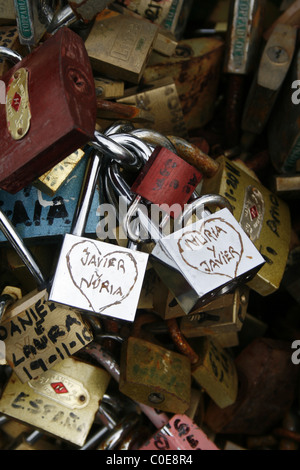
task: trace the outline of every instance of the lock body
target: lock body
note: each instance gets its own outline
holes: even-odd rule
[[[183,335],[187,338],[205,336],[210,335],[212,338],[237,332],[241,330],[246,316],[249,296],[249,288],[246,286],[242,286],[236,289],[234,293],[225,294],[219,299],[208,304],[209,309],[204,307],[198,311],[187,316],[183,316],[180,321],[180,328]],[[223,304],[218,307],[217,303]]]
[[[2,123],[0,130],[2,145],[0,186],[7,191],[14,193],[25,187],[59,162],[93,138],[96,120],[96,103],[94,82],[87,54],[83,42],[80,37],[67,28],[62,28],[58,32],[11,69],[3,78],[7,88],[7,102],[5,107],[1,107],[0,114]],[[49,63],[49,55],[52,59]]]
[[[211,178],[204,179],[201,194],[213,193],[225,196],[231,203],[234,216],[266,261],[265,265],[261,268],[253,280],[248,283],[249,287],[262,295],[268,295],[276,291],[279,287],[285,269],[289,248],[291,229],[290,211],[287,204],[266,188],[259,182],[241,170],[238,165],[224,157],[216,159],[220,166],[218,172]]]
[[[175,135],[187,138],[188,133],[182,110],[181,103],[178,94],[176,86],[172,78],[167,77],[160,80],[155,81],[143,90],[139,90],[135,93],[127,94],[131,91],[127,91],[126,96],[118,100],[119,102],[123,103],[132,104],[152,113],[154,117],[154,123],[150,123],[146,126],[150,129],[153,129],[165,135]]]
[[[130,190],[153,204],[162,205],[169,215],[174,214],[175,218],[179,216],[185,204],[191,197],[195,189],[202,178],[202,174],[194,167],[178,156],[174,153],[164,147],[157,146],[152,154],[142,169]]]
[[[14,0],[14,5],[20,40],[21,44],[32,46],[37,44],[42,38],[45,33],[47,28],[50,24],[55,12],[56,6],[56,2],[52,0],[43,1],[39,0],[32,2],[28,0]]]
[[[85,22],[89,22],[93,21],[97,14],[102,10],[107,7],[111,0],[67,0],[70,6],[78,18],[79,18]]]
[[[199,356],[198,362],[192,366],[192,376],[195,380],[206,392],[211,398],[220,408],[224,408],[236,402],[238,391],[238,373],[232,356],[220,346],[218,342],[208,337],[190,341],[195,351]]]
[[[167,425],[160,430],[140,447],[139,450],[150,450],[154,451],[172,450],[176,451],[181,450],[187,451],[200,450],[219,450],[217,447],[197,425],[188,416],[179,414],[172,417]]]
[[[240,283],[247,282],[252,279],[265,262],[263,258],[227,208],[222,210],[182,229],[176,231],[172,234],[162,238],[151,253],[151,263],[157,274],[172,293],[183,310],[187,314],[207,304],[220,294],[233,289]]]
[[[132,336],[128,338],[122,347],[120,370],[120,375],[119,390],[123,393],[136,401],[161,410],[174,413],[183,413],[188,409],[190,402],[191,372],[190,362],[188,358],[178,353],[169,350],[144,339],[137,338]]]
[[[71,306],[93,313],[129,321],[133,321],[135,316],[149,255],[144,253],[116,246],[111,244],[69,234],[66,234],[61,249],[57,267],[49,295],[49,301]]]
[[[94,421],[95,415],[99,407],[99,403],[106,391],[110,380],[109,373],[102,369],[72,358],[68,358],[56,365],[50,370],[42,374],[36,379],[22,384],[14,373],[12,375],[0,400],[0,409],[2,413],[43,430],[50,434],[61,438],[78,446],[83,445]]]
[[[9,25],[15,25],[16,21],[16,16],[14,6],[14,0],[1,0],[0,5],[0,24]]]
[[[141,78],[158,31],[157,26],[151,23],[146,23],[142,20],[125,16],[109,10],[105,10],[96,17],[96,19],[92,29],[85,43],[86,47],[93,69],[98,72],[113,79],[123,80],[138,84]]]

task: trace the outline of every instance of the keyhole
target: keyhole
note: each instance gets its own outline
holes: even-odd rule
[[[82,72],[72,69],[69,72],[69,77],[75,89],[79,91],[80,93],[84,93],[88,91],[87,86],[87,81],[84,76],[84,75],[80,73]]]
[[[270,60],[275,63],[280,64],[282,64],[288,61],[289,57],[287,51],[281,47],[279,46],[273,46],[268,49],[267,54]]]
[[[162,403],[165,399],[165,396],[161,393],[157,392],[153,392],[149,394],[148,399],[150,403],[154,404],[158,404]]]

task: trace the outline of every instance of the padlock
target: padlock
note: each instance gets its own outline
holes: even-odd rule
[[[96,17],[95,22],[85,44],[93,69],[98,72],[113,79],[119,79],[133,83],[139,83],[158,32],[158,27],[151,23],[145,23],[142,19],[132,18],[118,13],[111,10],[106,9]]]
[[[252,289],[264,296],[271,294],[279,288],[285,269],[289,248],[291,229],[290,210],[287,204],[250,175],[234,162],[222,156],[212,161],[213,166],[217,165],[217,170],[212,169],[210,176],[206,177],[205,170],[203,172],[204,177],[201,192],[202,196],[209,193],[220,194],[228,199],[233,209],[234,216],[266,261],[264,265],[255,277],[248,285]]]
[[[41,185],[41,180],[33,182],[32,186],[28,186],[15,194],[11,194],[5,191],[0,191],[0,199],[1,209],[12,222],[22,239],[31,245],[40,245],[45,243],[54,245],[61,239],[59,238],[69,232],[79,196],[86,166],[89,157],[90,149],[87,149],[84,155],[76,165],[71,175],[56,192],[53,196],[47,195],[44,191],[46,184],[47,188],[47,192],[51,192],[61,179],[65,178],[68,171],[63,164],[58,164],[54,172],[56,177],[52,177],[53,173],[51,170],[46,178],[46,183]],[[97,215],[97,210],[100,204],[103,203],[103,197],[100,185],[97,184],[92,202],[91,211],[88,217],[85,229],[85,233],[88,237],[95,233],[95,228],[100,219]],[[0,232],[0,242],[2,246],[5,240],[4,235]],[[48,175],[52,179],[48,181]]]
[[[9,48],[17,52],[22,56],[24,56],[26,51],[24,49],[26,48],[20,44],[18,36],[18,31],[17,27],[13,26],[0,26],[0,46],[3,47]],[[9,70],[9,65],[6,60],[1,58],[0,61],[0,78]]]
[[[104,99],[113,99],[120,98],[124,96],[124,82],[119,80],[120,81],[110,79],[105,77],[96,77],[95,80],[96,96],[101,98]]]
[[[116,360],[114,356],[109,352],[98,342],[93,342],[87,346],[83,348],[82,352],[87,354],[91,358],[108,371],[114,380],[119,384],[120,378],[120,367]],[[136,402],[139,407],[144,414],[158,430],[168,422],[168,418],[167,414],[151,406]]]
[[[173,33],[168,32],[163,26],[159,25],[158,33],[153,45],[153,50],[163,55],[171,57],[175,51],[178,43]],[[124,15],[128,15],[132,17],[142,18],[146,21],[152,21],[149,19],[144,17],[132,10],[115,2],[108,6],[113,10],[118,12]]]
[[[166,412],[177,413],[184,413],[188,408],[190,403],[191,381],[191,368],[189,359],[183,355],[166,348],[152,341],[152,336],[150,340],[145,332],[141,337],[141,327],[143,323],[153,321],[153,316],[142,315],[136,318],[131,334],[122,345],[120,365],[120,373],[119,390],[125,395],[139,402]]]
[[[291,361],[290,343],[270,338],[258,338],[253,341],[240,352],[235,361],[240,383],[238,396],[235,403],[222,410],[215,403],[210,402],[206,411],[205,422],[215,433],[230,434],[261,435],[266,433],[275,426],[291,406],[295,398],[295,389],[298,375],[297,368]]]
[[[57,2],[53,0],[37,0],[34,2],[27,0],[14,0],[14,6],[15,10],[20,42],[25,45],[34,46],[38,44],[44,35],[54,16]]]
[[[171,77],[166,77],[160,80],[157,80],[142,89],[141,88],[134,90],[126,90],[126,95],[118,100],[119,102],[124,103],[133,104],[142,108],[143,109],[152,113],[154,117],[154,123],[147,126],[149,129],[153,129],[166,135],[172,134],[187,138],[188,134],[184,118],[181,104],[174,81]]]
[[[267,124],[282,85],[290,67],[295,52],[297,31],[296,27],[285,25],[277,25],[264,48],[260,61],[258,69],[247,96],[243,112],[241,126],[243,133],[240,143],[243,149],[247,151],[253,146],[258,136],[262,134]]]
[[[155,81],[166,77],[170,77],[174,80],[180,100],[187,129],[189,132],[194,129],[202,128],[211,120],[215,112],[215,105],[221,74],[221,66],[223,58],[224,48],[224,41],[220,38],[206,38],[201,38],[183,39],[179,41],[175,53],[170,57],[165,57],[153,51],[150,56],[143,74],[141,84],[146,85]]]
[[[171,216],[178,217],[184,206],[188,201],[192,195],[196,187],[202,179],[202,175],[199,171],[177,155],[164,147],[157,146],[149,159],[142,169],[137,178],[131,187],[131,192],[137,195],[135,201],[143,199],[160,206],[163,204],[166,212]]]
[[[287,76],[285,80],[271,115],[267,130],[268,134],[268,146],[270,157],[272,164],[279,176],[276,182],[276,187],[277,191],[283,193],[285,185],[285,191],[288,192],[289,184],[292,191],[295,190],[294,182],[289,178],[283,179],[284,175],[298,177],[295,174],[297,170],[297,164],[299,157],[300,133],[299,125],[298,121],[299,117],[299,94],[297,88],[300,83],[300,52],[298,43],[295,56]],[[288,116],[287,120],[282,120],[282,115]]]
[[[183,32],[186,23],[191,9],[192,3],[190,0],[187,1],[181,0],[175,4],[171,0],[167,0],[160,5],[160,2],[144,0],[137,2],[133,0],[126,1],[122,0],[117,0],[117,3],[143,16],[147,19],[162,26],[163,28],[172,33],[177,37],[180,37]]]
[[[169,235],[164,237],[157,231],[151,234],[157,244],[151,254],[151,264],[163,282],[172,293],[183,310],[187,314],[208,303],[216,297],[235,288],[240,284],[250,281],[264,263],[264,260],[240,226],[229,210],[230,205],[225,198],[211,194],[195,200],[189,204],[179,219],[178,227],[184,220],[188,220],[194,209],[210,205],[224,207],[220,211],[206,217],[191,225],[175,231]],[[142,220],[144,214],[140,214],[140,221],[146,228],[148,220]],[[126,223],[131,216],[131,212],[129,208]]]
[[[246,94],[247,78],[254,71],[259,54],[262,36],[265,7],[266,0],[257,0],[250,2],[243,0],[231,0],[228,20],[224,64],[224,71],[226,78],[226,117],[225,121],[226,131],[226,140],[227,144],[230,148],[238,145],[240,138],[240,122],[242,115],[243,105]]]
[[[56,271],[52,281],[49,296],[49,301],[70,306],[96,314],[122,319],[133,322],[135,316],[139,297],[148,260],[147,254],[115,246],[111,244],[82,237],[95,186],[102,163],[101,155],[95,151],[92,155],[88,165],[85,180],[73,222],[71,234],[66,234],[62,245]]]
[[[218,341],[209,336],[201,338],[186,340],[179,328],[176,319],[169,319],[167,322],[169,332],[178,350],[187,356],[191,363],[191,374],[196,383],[205,390],[205,391],[218,406],[222,409],[234,404],[237,398],[238,390],[238,375],[232,354],[221,347]]]
[[[94,417],[100,402],[109,384],[110,376],[105,370],[90,364],[69,357],[46,372],[41,373],[37,378],[22,384],[14,373],[13,373],[0,399],[0,409],[2,413],[38,428],[78,446],[83,446],[94,421]]]
[[[28,268],[38,287],[33,291],[16,301],[6,309],[0,325],[1,340],[5,343],[7,361],[21,381],[25,382],[38,376],[41,372],[46,371],[64,359],[73,354],[91,341],[92,337],[80,314],[68,308],[60,308],[47,300],[46,281],[39,267],[31,254],[6,217],[1,212],[1,229]]]
[[[224,303],[219,308],[213,305],[215,302],[211,302],[208,306],[209,308],[204,307],[196,313],[193,313],[187,316],[183,316],[180,320],[180,329],[182,333],[186,338],[190,338],[204,336],[209,336],[213,339],[219,335],[239,332],[242,328],[244,323],[247,311],[249,295],[249,288],[246,286],[241,286],[235,290],[235,292],[223,295],[220,299]]]
[[[195,450],[220,450],[207,436],[188,416],[180,414],[175,414],[170,420],[168,424],[161,429],[149,440],[142,445],[138,450],[167,451],[184,451],[189,452]],[[180,461],[186,464],[192,459],[192,455],[190,454],[180,456]]]
[[[60,9],[53,17],[51,23],[47,29],[47,33],[54,34],[60,27],[65,26],[69,27],[73,25],[78,21],[89,24],[94,20],[97,14],[107,7],[112,0],[67,0],[67,4]]]
[[[71,174],[84,156],[85,152],[81,149],[78,149],[48,171],[39,177],[33,184],[34,186],[42,192],[50,196],[54,196],[68,178],[70,178]]]
[[[14,0],[1,0],[0,3],[0,24],[9,25],[15,25],[16,23],[16,15],[14,7]]]
[[[48,39],[40,46],[16,65],[2,78],[7,87],[6,106],[0,109],[1,120],[3,124],[0,129],[0,134],[2,142],[1,171],[1,189],[14,193],[25,187],[59,162],[93,138],[96,124],[96,99],[94,81],[87,53],[82,40],[78,35],[67,28],[62,28],[53,36]],[[51,75],[51,88],[46,78]],[[47,126],[41,126],[41,122],[47,122]],[[42,74],[47,70],[47,77]],[[49,64],[49,56],[53,57]]]

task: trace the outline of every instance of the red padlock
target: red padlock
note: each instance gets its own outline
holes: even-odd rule
[[[0,106],[0,137],[1,145],[0,168],[0,188],[12,193],[16,193],[93,138],[96,124],[96,96],[92,70],[83,40],[75,33],[65,26],[7,72],[2,79],[6,86],[6,105]]]
[[[151,203],[159,205],[163,204],[167,213],[175,218],[179,215],[184,206],[189,200],[202,178],[202,174],[193,166],[188,163],[183,159],[165,147],[157,146],[132,186],[131,191]]]

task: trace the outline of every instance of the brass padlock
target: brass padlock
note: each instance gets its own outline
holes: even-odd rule
[[[187,355],[191,363],[191,373],[193,378],[200,387],[202,387],[215,403],[221,408],[225,408],[235,403],[238,392],[238,375],[233,356],[227,351],[221,347],[217,340],[213,339],[209,336],[193,339],[186,340],[179,329],[176,319],[168,319],[167,323],[170,334],[178,350]]]
[[[38,376],[41,372],[46,371],[62,360],[73,354],[91,341],[92,337],[80,314],[67,308],[61,308],[48,301],[48,297],[46,289],[46,281],[34,258],[21,239],[7,218],[1,212],[0,223],[1,229],[4,233],[24,262],[35,281],[38,288],[16,301],[6,309],[0,325],[0,336],[6,347],[6,359],[20,380],[25,382]]]
[[[145,23],[142,19],[132,18],[106,9],[96,17],[95,22],[85,44],[92,66],[94,70],[111,78],[124,80],[133,83],[138,83],[141,79],[149,54],[152,50],[153,44],[158,32],[158,27],[151,23]]]
[[[99,404],[109,384],[110,376],[105,370],[70,357],[55,366],[50,370],[41,374],[35,379],[22,384],[14,373],[8,382],[0,400],[0,409],[3,414],[36,427],[75,445],[82,446],[86,439],[94,421],[95,414],[98,410]]]
[[[265,265],[259,271],[253,280],[248,283],[249,287],[264,296],[271,294],[279,288],[284,272],[289,250],[291,231],[290,211],[288,205],[258,181],[248,174],[236,163],[223,156],[212,161],[212,173],[205,178],[205,172],[200,194],[216,193],[226,197],[230,201],[234,216],[266,261]]]
[[[268,126],[268,148],[272,164],[276,171],[279,175],[275,189],[280,193],[289,192],[289,186],[291,191],[297,189],[296,183],[287,176],[292,176],[297,177],[297,165],[299,158],[300,132],[299,119],[300,108],[298,94],[299,96],[300,72],[300,52],[298,44],[296,53],[288,74],[285,80],[273,110]],[[283,114],[288,119],[282,119]]]
[[[190,402],[191,380],[191,368],[189,359],[183,355],[165,348],[148,340],[140,336],[142,323],[148,320],[142,316],[136,320],[132,334],[129,336],[122,346],[121,356],[119,390],[126,395],[139,402],[167,412],[176,413],[183,413],[188,409]],[[153,316],[151,316],[149,321],[153,321]]]

